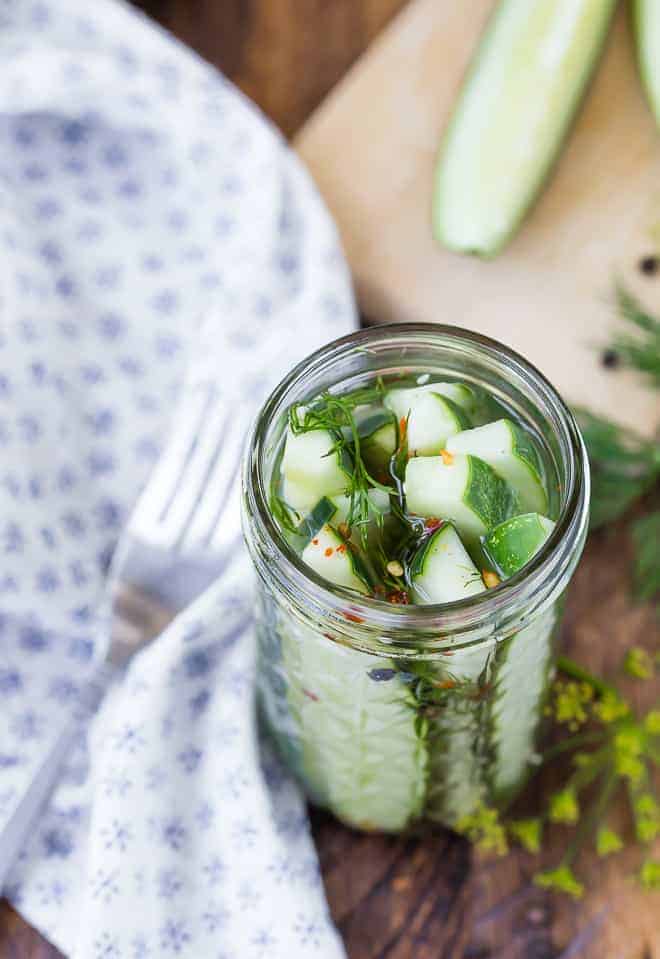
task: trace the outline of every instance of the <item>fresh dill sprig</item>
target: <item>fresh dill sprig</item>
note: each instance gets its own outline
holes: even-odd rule
[[[591,515],[590,522],[592,530],[615,520],[624,514],[636,500],[653,488],[660,477],[660,444],[637,437],[629,431],[582,408],[574,409],[588,452],[592,477]]]
[[[634,296],[619,284],[616,289],[617,306],[620,315],[636,328],[635,333],[619,333],[611,342],[611,347],[625,365],[631,367],[650,379],[651,385],[660,390],[660,320],[649,314]]]
[[[635,521],[632,530],[636,553],[633,570],[636,593],[641,600],[651,600],[660,594],[660,510],[657,510]]]
[[[394,492],[394,488],[378,481],[368,470],[361,453],[361,441],[359,428],[354,413],[355,408],[382,400],[385,386],[379,377],[373,386],[359,388],[346,394],[323,393],[310,405],[296,404],[290,409],[289,420],[292,433],[297,434],[319,429],[327,430],[336,440],[327,455],[344,455],[348,480],[346,491],[350,504],[346,522],[348,527],[357,528],[362,544],[366,549],[369,523],[372,517],[380,528],[383,523],[383,512],[369,496],[370,489],[380,490],[389,494]]]
[[[585,888],[574,871],[579,854],[589,841],[600,857],[614,855],[624,847],[624,840],[607,822],[608,811],[617,794],[626,797],[636,840],[648,848],[660,835],[660,806],[653,789],[654,778],[660,768],[660,708],[656,707],[638,716],[615,686],[593,676],[578,664],[562,656],[558,663],[559,675],[552,687],[548,710],[558,728],[569,732],[542,756],[544,763],[571,754],[568,777],[561,787],[549,796],[539,816],[518,820],[501,816],[494,807],[480,805],[456,827],[485,852],[504,854],[507,850],[507,838],[534,854],[541,851],[544,832],[548,825],[558,824],[573,830],[571,838],[559,863],[553,868],[535,874],[534,883],[580,899]],[[644,670],[637,668],[633,674],[640,679],[652,679],[660,667],[660,661],[642,649],[635,649],[634,664],[644,663]],[[638,879],[644,888],[658,888],[660,881],[659,863],[646,857],[638,873]],[[623,667],[630,673],[630,650]]]
[[[287,504],[283,498],[273,489],[271,492],[270,503],[271,514],[279,526],[286,532],[293,534],[298,534],[298,526],[292,517],[296,515],[298,523],[301,518],[299,513]]]
[[[593,529],[620,518],[642,496],[657,487],[660,480],[660,439],[646,440],[584,409],[577,409],[576,414],[587,447],[592,473],[592,485],[590,525]],[[652,389],[660,390],[660,320],[648,313],[631,293],[619,285],[616,289],[616,303],[621,316],[631,327],[630,332],[617,333],[609,347],[624,364],[644,376]],[[660,574],[659,547],[660,521],[656,512],[637,521],[632,528],[636,554],[634,570],[635,592],[640,599],[651,600],[660,593]]]

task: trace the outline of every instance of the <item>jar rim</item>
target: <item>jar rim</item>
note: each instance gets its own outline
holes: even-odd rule
[[[501,342],[457,326],[429,323],[400,323],[380,325],[357,331],[331,341],[297,364],[276,386],[260,410],[248,439],[243,472],[243,509],[246,538],[258,572],[263,579],[266,565],[269,579],[274,579],[300,610],[320,612],[355,632],[386,634],[394,644],[404,633],[407,646],[411,643],[410,631],[426,637],[441,634],[433,647],[446,646],[448,636],[470,639],[484,623],[496,621],[505,626],[508,609],[519,624],[521,604],[530,616],[548,606],[564,588],[577,562],[588,524],[589,470],[586,450],[575,419],[556,389],[535,366]],[[272,514],[269,503],[269,491],[264,481],[265,440],[271,423],[285,410],[287,397],[304,378],[330,361],[337,363],[352,352],[387,342],[427,336],[440,348],[444,343],[463,343],[492,358],[505,369],[513,368],[554,411],[561,429],[560,444],[566,455],[566,487],[554,530],[537,554],[517,573],[497,586],[474,596],[448,603],[421,605],[395,605],[328,582],[308,567],[287,541]],[[423,647],[428,649],[428,639],[422,639]]]

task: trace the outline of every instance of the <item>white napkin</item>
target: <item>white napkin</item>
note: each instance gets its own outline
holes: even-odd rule
[[[261,398],[291,363],[356,323],[348,278],[333,228],[307,178],[278,135],[217,72],[123,5],[104,0],[6,0],[0,3],[0,630],[0,833],[106,647],[100,608],[108,564],[121,529],[154,467],[184,377],[199,357],[199,316],[205,314],[202,374]],[[6,893],[16,908],[66,954],[81,959],[149,959],[171,955],[210,959],[340,958],[344,950],[329,920],[303,801],[267,744],[259,744],[254,717],[250,577],[245,555],[135,660],[69,756],[60,782],[11,875]]]

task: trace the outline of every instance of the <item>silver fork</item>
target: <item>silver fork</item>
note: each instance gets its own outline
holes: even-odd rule
[[[204,383],[186,391],[169,441],[132,514],[115,551],[108,579],[106,606],[110,624],[110,641],[103,661],[82,694],[79,708],[64,728],[0,834],[0,890],[29,833],[32,824],[51,793],[64,760],[82,722],[90,718],[99,705],[109,684],[121,673],[133,655],[163,630],[175,613],[193,599],[228,566],[240,545],[240,463],[252,410],[243,397],[233,404],[224,396],[222,402],[214,385]]]

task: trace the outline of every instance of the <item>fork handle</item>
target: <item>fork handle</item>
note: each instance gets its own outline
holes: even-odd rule
[[[117,671],[107,663],[103,663],[87,687],[80,706],[66,721],[15,810],[0,834],[0,891],[4,888],[8,874],[25,844],[36,819],[48,800],[55,786],[67,755],[82,725],[97,709],[109,683]]]

